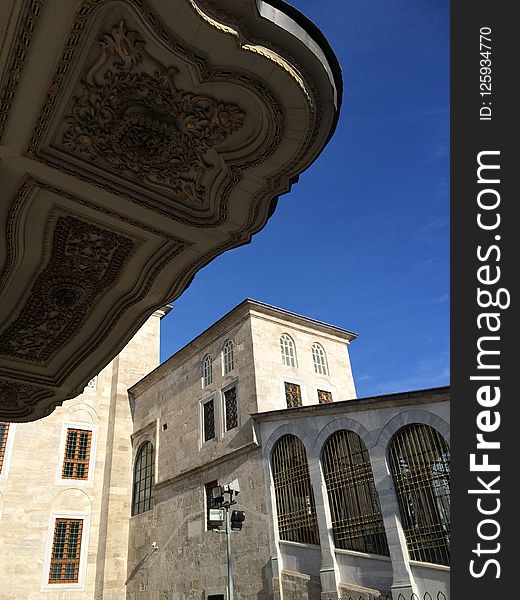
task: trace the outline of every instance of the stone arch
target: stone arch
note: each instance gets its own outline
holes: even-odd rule
[[[428,425],[437,430],[444,438],[449,445],[450,426],[444,419],[432,412],[420,409],[404,410],[388,421],[381,431],[377,440],[377,444],[380,448],[384,448],[385,455],[393,436],[404,426],[414,423],[418,423]]]
[[[51,505],[51,512],[73,512],[90,514],[92,505],[90,497],[82,488],[66,488],[58,493],[53,499]]]

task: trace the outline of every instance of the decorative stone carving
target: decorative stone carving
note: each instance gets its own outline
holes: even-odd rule
[[[18,419],[26,417],[34,411],[34,405],[53,396],[53,392],[37,386],[15,382],[4,379],[0,379],[0,396],[2,399],[2,411],[3,419]],[[56,407],[53,404],[49,411],[50,412]]]
[[[30,291],[29,297],[18,316],[0,335],[0,355],[11,358],[41,363],[48,359],[76,332],[90,312],[97,298],[112,285],[136,246],[136,242],[116,233],[70,216],[57,219],[52,242],[52,253],[47,265],[36,279]]]
[[[66,119],[69,126],[63,137],[63,146],[90,162],[128,177],[173,192],[177,200],[195,206],[203,205],[205,192],[204,179],[206,172],[213,167],[205,156],[208,150],[219,145],[233,132],[242,127],[244,114],[237,105],[221,102],[209,96],[177,90],[174,82],[175,68],[162,65],[147,52],[137,32],[128,30],[122,20],[112,31],[111,35],[105,34],[100,41],[101,52],[96,62],[90,69],[81,85],[82,95],[76,99],[72,112]]]

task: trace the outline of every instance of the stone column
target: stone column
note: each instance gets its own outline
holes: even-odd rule
[[[326,485],[322,476],[319,454],[316,456],[308,456],[310,479],[314,495],[318,526],[321,551],[321,565],[320,569],[321,591],[321,600],[339,600],[339,587],[340,577],[334,550],[334,544],[332,532],[332,525]]]
[[[371,461],[376,489],[379,496],[392,566],[393,574],[392,593],[394,600],[398,600],[400,594],[407,600],[415,593],[417,594],[417,589],[410,566],[405,536],[401,524],[398,504],[392,478],[386,463],[385,448],[376,446],[368,449]]]

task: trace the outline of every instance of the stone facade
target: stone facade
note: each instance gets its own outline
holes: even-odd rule
[[[81,395],[58,408],[49,416],[36,422],[10,424],[6,455],[0,476],[0,600],[34,600],[52,597],[56,600],[77,599],[122,600],[125,596],[125,582],[127,574],[128,519],[131,495],[131,442],[132,422],[126,389],[159,364],[159,331],[161,311],[157,311],[142,327],[120,354],[87,386]],[[49,584],[49,567],[55,519],[60,518],[81,519],[83,524],[78,583]],[[62,472],[67,428],[91,430],[91,454],[88,480],[63,479]]]
[[[284,386],[285,381],[300,385],[303,405],[317,404],[317,388],[332,391],[333,397],[354,398],[355,394],[347,347],[347,343],[356,337],[352,333],[247,299],[130,390],[134,413],[133,449],[136,453],[143,442],[150,441],[155,448],[156,486],[153,511],[133,516],[130,521],[129,566],[131,573],[128,585],[129,599],[165,598],[169,600],[204,599],[212,593],[225,593],[226,581],[225,536],[206,530],[205,484],[214,481],[224,484],[238,477],[241,487],[237,507],[246,512],[247,524],[240,533],[233,535],[237,598],[244,600],[265,600],[272,598],[273,588],[268,534],[269,522],[265,493],[265,474],[251,414],[276,408],[287,408]],[[237,388],[238,426],[226,432],[224,392],[231,387]],[[202,422],[204,402],[214,399],[216,436],[204,442]],[[296,367],[283,365],[280,352],[280,336],[288,334],[295,343]],[[312,362],[311,347],[316,341],[325,349],[327,361],[327,375],[317,375]],[[224,375],[223,349],[227,339],[233,342],[233,369]],[[212,361],[212,382],[203,386],[202,363],[208,355]],[[151,553],[154,540],[159,549]]]
[[[449,432],[449,388],[399,394],[379,398],[357,399],[347,349],[356,334],[250,300],[246,300],[128,391],[134,413],[133,456],[147,440],[155,447],[154,509],[130,517],[128,600],[201,600],[226,598],[226,565],[225,536],[207,529],[206,483],[226,484],[237,477],[241,490],[235,507],[246,512],[243,530],[233,535],[235,597],[244,600],[335,600],[352,597],[371,600],[389,592],[407,598],[414,593],[444,593],[448,599],[449,567],[415,562],[409,559],[393,484],[387,464],[388,445],[394,434],[407,423],[428,424],[446,438]],[[320,462],[322,447],[332,433],[343,428],[357,433],[368,449],[388,541],[389,557],[334,548],[329,504]],[[289,432],[304,442],[315,500],[319,534],[319,545],[302,544],[278,539],[277,508],[271,472],[271,453],[277,440]],[[227,431],[224,391],[235,388],[238,408],[238,425]],[[284,383],[300,385],[301,407],[288,410]],[[204,404],[214,401],[214,437],[205,440]],[[285,363],[281,355],[280,338],[287,334],[294,343],[294,365]],[[310,348],[318,342],[326,354],[326,369],[318,374]],[[234,343],[233,369],[225,374],[223,350],[228,339]],[[332,393],[332,404],[318,404],[318,389]],[[203,367],[205,359],[213,364],[211,382]]]

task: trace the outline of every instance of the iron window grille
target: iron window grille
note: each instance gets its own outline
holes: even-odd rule
[[[62,471],[62,479],[88,480],[88,476],[91,446],[92,431],[79,429],[68,429],[65,448]]]
[[[294,408],[301,407],[302,405],[301,387],[297,384],[288,382],[284,382],[285,393],[287,408]]]
[[[9,422],[0,422],[0,473],[2,472],[2,468],[4,460],[6,450],[7,440],[9,429]]]
[[[223,366],[224,376],[234,370],[234,346],[232,340],[227,340],[224,345],[222,354],[223,356]]]
[[[389,552],[378,495],[376,491],[371,464],[367,449],[360,437],[352,431],[340,430],[330,436],[322,450],[322,464],[330,507],[334,539],[337,548],[387,556]]]
[[[445,565],[449,565],[450,555],[450,449],[441,435],[432,427],[422,424],[411,424],[400,429],[393,439],[389,449],[389,459],[410,558],[414,560]]]
[[[317,392],[319,403],[320,404],[328,404],[333,402],[332,393],[332,392],[326,390],[322,390],[318,389]]]
[[[282,361],[282,364],[289,367],[296,367],[296,355],[295,346],[293,341],[291,337],[287,334],[283,334],[280,338],[280,345]]]
[[[212,371],[212,359],[209,354],[204,357],[202,364],[202,372],[203,388],[213,383]]]
[[[225,421],[225,425],[226,431],[236,428],[238,425],[238,417],[237,394],[236,386],[235,386],[224,391],[223,396],[224,394]]]
[[[326,357],[325,352],[323,348],[319,343],[316,342],[312,344],[311,349],[314,367],[315,373],[323,375],[327,375],[328,373]]]
[[[144,442],[140,447],[137,453],[134,466],[134,480],[132,504],[132,516],[140,514],[153,508],[153,491],[155,472],[155,459],[153,445],[149,442]]]
[[[203,438],[204,442],[210,441],[216,437],[215,428],[215,412],[214,399],[210,399],[203,404]]]
[[[78,583],[79,575],[81,544],[83,525],[83,520],[79,519],[56,519],[55,524],[48,583],[51,584]]]
[[[305,448],[300,440],[295,435],[284,435],[273,448],[271,459],[273,479],[276,502],[279,535],[281,540],[319,545],[319,537],[314,497],[311,484]]]

